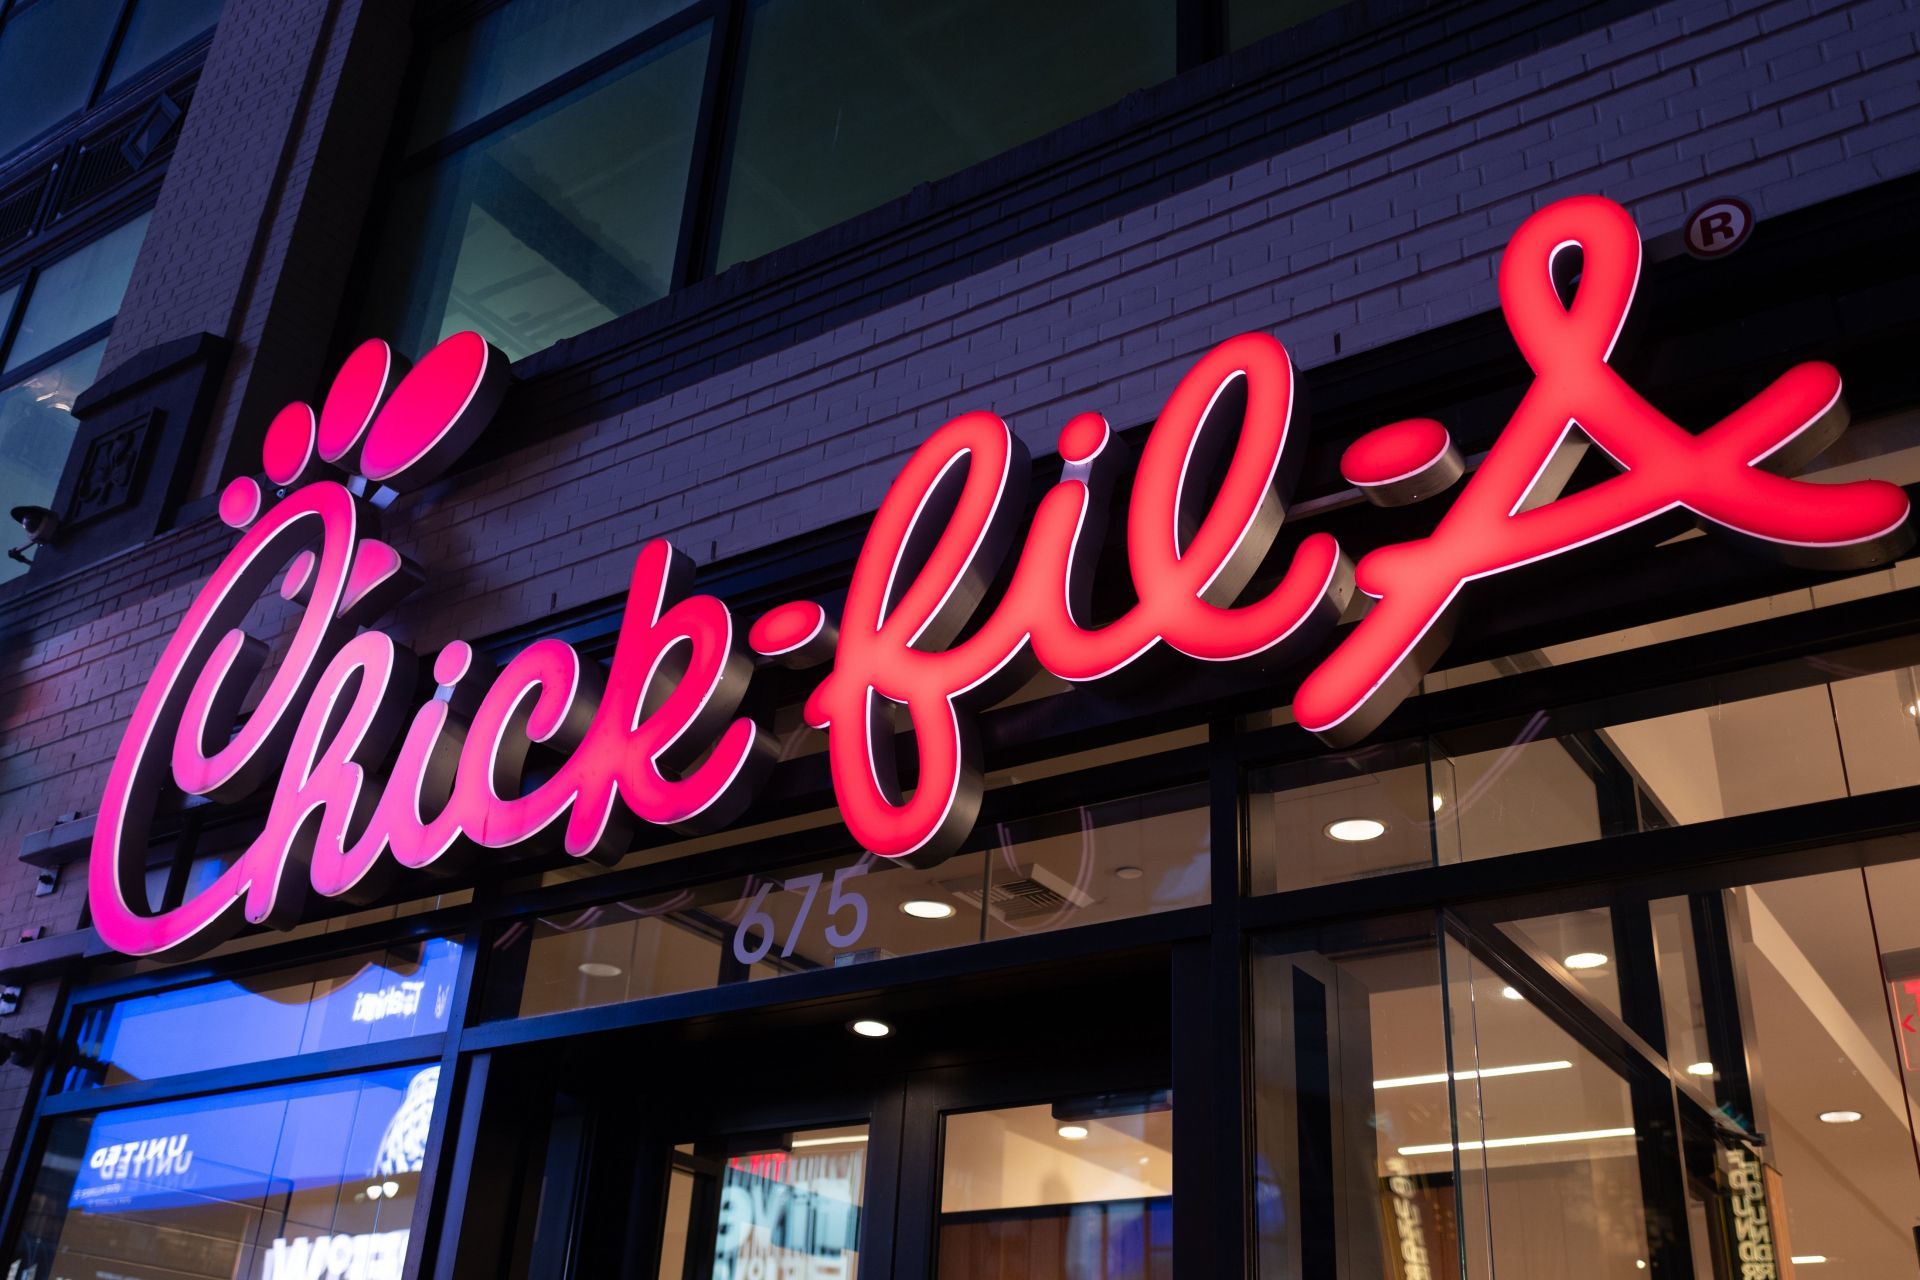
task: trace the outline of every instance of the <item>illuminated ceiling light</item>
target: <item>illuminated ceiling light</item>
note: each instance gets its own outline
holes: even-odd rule
[[[1059,1127],[1057,1131],[1061,1138],[1071,1141],[1078,1141],[1086,1139],[1091,1132],[1087,1127],[1076,1124],[1067,1124]]]
[[[892,1026],[886,1022],[874,1019],[861,1019],[850,1023],[849,1028],[854,1034],[868,1038],[883,1038],[891,1034],[893,1030]]]
[[[1444,801],[1442,796],[1436,793],[1431,796],[1431,804],[1433,812],[1437,813],[1442,809]]]
[[[1830,1124],[1850,1124],[1860,1121],[1863,1117],[1859,1111],[1842,1109],[1826,1111],[1819,1114],[1819,1118],[1822,1122]]]
[[[1577,952],[1566,957],[1563,962],[1569,970],[1583,970],[1599,968],[1607,964],[1610,957],[1597,952]]]
[[[1150,1161],[1150,1157],[1146,1156],[1141,1156],[1138,1160],[1139,1165],[1147,1165]]]
[[[1367,842],[1378,838],[1386,832],[1386,825],[1378,820],[1367,818],[1348,818],[1335,821],[1326,826],[1325,833],[1334,840],[1344,842]]]
[[[590,978],[611,978],[620,976],[624,972],[619,966],[598,962],[583,962],[577,966],[580,973]]]
[[[1524,999],[1522,995],[1518,990],[1511,986],[1503,986],[1500,993],[1503,998],[1512,1001],[1520,1001]]]
[[[1796,1265],[1814,1265],[1826,1263],[1828,1259],[1824,1254],[1808,1254],[1806,1255],[1791,1255],[1791,1262]]]
[[[848,1135],[801,1139],[794,1139],[791,1144],[792,1149],[801,1149],[840,1145],[863,1144],[870,1140],[867,1134]]]
[[[1129,881],[1140,879],[1144,874],[1143,869],[1137,866],[1126,865],[1115,868],[1113,873],[1116,878]]]
[[[381,1185],[381,1189],[385,1197],[392,1198],[398,1195],[400,1189],[398,1183],[390,1180],[385,1182]]]
[[[1471,1140],[1458,1144],[1458,1151],[1471,1151],[1595,1141],[1636,1136],[1632,1127],[1543,1134],[1491,1139],[1483,1141]],[[1400,1147],[1397,1154],[1409,1156],[1450,1153],[1456,1149],[1455,1144],[1441,1143]]]
[[[1714,1065],[1710,1062],[1703,1061],[1690,1064],[1686,1069],[1688,1074],[1699,1077],[1706,1077],[1714,1075]]]
[[[1637,1270],[1645,1270],[1647,1265],[1645,1259],[1636,1259],[1635,1265]]]
[[[378,1184],[370,1184],[366,1189],[365,1194],[368,1199],[373,1200],[377,1200],[381,1198],[384,1193],[382,1185]]]
[[[956,913],[956,909],[952,904],[935,900],[915,899],[903,902],[899,908],[901,912],[911,917],[926,920],[938,920],[953,917]]]
[[[1523,1075],[1572,1069],[1573,1064],[1565,1059],[1552,1061],[1470,1070],[1453,1073],[1453,1079],[1462,1081]],[[1449,1077],[1445,1072],[1422,1075],[1374,1080],[1374,1089],[1379,1090],[1445,1083]]]

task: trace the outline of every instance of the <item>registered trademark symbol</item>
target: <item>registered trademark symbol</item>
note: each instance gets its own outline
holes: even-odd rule
[[[1684,240],[1687,252],[1696,258],[1709,259],[1723,256],[1741,247],[1750,235],[1756,220],[1752,209],[1745,201],[1731,196],[1711,200],[1690,213],[1685,223]]]

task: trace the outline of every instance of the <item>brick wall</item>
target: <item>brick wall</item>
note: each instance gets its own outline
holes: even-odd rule
[[[1364,350],[1494,306],[1495,252],[1526,213],[1563,194],[1598,190],[1630,204],[1649,236],[1675,229],[1689,204],[1706,194],[1744,195],[1765,218],[1920,170],[1920,5],[1892,0],[1832,4],[1676,0],[1374,117],[599,422],[547,436],[535,395],[522,394],[496,432],[533,442],[456,476],[395,512],[394,541],[435,571],[434,587],[408,605],[396,630],[425,650],[456,636],[477,636],[620,593],[641,539],[670,535],[702,562],[751,550],[871,510],[904,457],[936,424],[967,408],[998,409],[1040,455],[1071,412],[1093,408],[1126,425],[1147,420],[1192,359],[1218,340],[1249,328],[1275,331],[1305,367]],[[51,897],[32,897],[32,872],[7,855],[64,811],[91,811],[124,720],[166,636],[231,534],[204,520],[77,578],[24,594],[0,625],[0,943],[26,924],[72,929],[83,905],[78,868]],[[114,339],[113,358],[227,317],[237,332],[307,344],[288,359],[314,365],[330,312],[324,292],[275,317],[274,272],[292,250],[336,255],[311,172],[333,162],[313,111],[285,101],[281,84],[256,109],[277,112],[290,157],[276,186],[256,172],[282,153],[264,122],[248,163],[220,170],[218,139],[186,137],[160,208],[169,237],[150,242]],[[207,73],[213,96],[195,105],[194,128],[254,128],[243,90],[214,82],[291,76],[283,66],[255,68],[225,23]],[[309,52],[332,49],[322,5],[232,0],[228,12],[313,25]],[[220,430],[232,430],[247,398],[231,387]]]

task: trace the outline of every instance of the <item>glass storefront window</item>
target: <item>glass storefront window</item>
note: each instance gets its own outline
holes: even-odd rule
[[[151,217],[143,214],[41,269],[27,295],[17,329],[0,370],[12,372],[112,319],[124,295]]]
[[[357,1280],[399,1280],[441,1070],[435,1066],[409,1067],[59,1119],[52,1124],[9,1275],[71,1278],[220,1276],[243,1280],[352,1275]]]
[[[374,328],[416,355],[453,332],[472,328],[516,360],[662,297],[671,286],[699,105],[707,67],[710,26],[703,23],[410,173],[398,186],[374,278],[385,292],[376,298]],[[481,76],[480,96],[499,77]]]
[[[1129,92],[1171,77],[1175,68],[1175,5],[1168,0],[1120,0],[1098,5],[1076,0],[1037,5],[997,0],[936,0],[880,10],[856,0],[755,0],[748,21],[742,86],[713,264],[717,271],[777,249],[1111,104]]]
[[[983,826],[985,847],[924,867],[859,852],[689,888],[533,917],[508,926],[494,942],[485,1008],[489,1017],[512,1017],[608,1004],[881,959],[1204,904],[1210,898],[1208,813],[1204,783]]]
[[[461,954],[459,942],[443,937],[250,977],[207,983],[82,1008],[74,1047],[80,1064],[67,1074],[66,1088],[119,1084],[445,1031]]]
[[[1116,1106],[1113,1096],[948,1115],[944,1123],[937,1254],[941,1280],[1172,1280],[1172,1137],[1174,1120],[1170,1094],[1160,1090]]]

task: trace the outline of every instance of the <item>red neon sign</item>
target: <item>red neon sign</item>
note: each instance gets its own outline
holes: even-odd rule
[[[782,604],[742,631],[722,601],[691,592],[691,564],[662,540],[641,547],[614,658],[606,671],[557,639],[538,641],[493,672],[461,641],[436,656],[431,697],[412,698],[417,660],[372,623],[421,578],[378,534],[377,520],[394,495],[437,477],[482,431],[507,387],[506,360],[472,333],[449,338],[408,371],[384,343],[368,342],[344,363],[320,411],[292,405],[273,420],[262,448],[265,475],[294,491],[267,512],[256,481],[237,479],[220,498],[221,517],[245,533],[187,611],[130,721],[101,805],[90,870],[93,918],[105,942],[129,954],[187,953],[244,924],[294,921],[307,889],[352,900],[375,896],[395,870],[441,866],[479,849],[556,848],[575,856],[617,857],[640,824],[712,830],[739,815],[767,764],[766,735],[738,710],[756,659],[827,669],[805,705],[807,720],[827,731],[835,795],[854,840],[880,856],[939,859],[972,828],[982,792],[972,716],[1038,668],[1079,684],[1157,659],[1286,664],[1327,643],[1356,586],[1376,603],[1299,686],[1293,709],[1301,724],[1336,745],[1370,733],[1437,660],[1464,589],[1677,510],[1787,562],[1845,567],[1885,561],[1912,543],[1907,497],[1887,482],[1815,485],[1785,477],[1845,428],[1838,373],[1823,364],[1799,365],[1708,431],[1693,436],[1659,413],[1606,364],[1639,280],[1640,238],[1623,208],[1584,196],[1543,209],[1518,230],[1500,267],[1501,305],[1536,378],[1513,419],[1428,538],[1371,551],[1354,566],[1327,533],[1304,537],[1270,592],[1240,599],[1279,536],[1304,444],[1291,362],[1278,340],[1250,333],[1217,346],[1178,385],[1145,441],[1125,514],[1125,556],[1135,604],[1099,626],[1089,616],[1091,584],[1126,448],[1100,417],[1081,414],[1060,431],[1061,472],[1020,540],[1029,459],[1002,419],[979,411],[945,424],[909,460],[875,514],[837,626],[815,602]],[[175,910],[154,914],[145,906],[144,855],[152,812],[167,786],[224,801],[271,792],[264,829],[221,879]],[[1419,418],[1377,429],[1347,450],[1342,473],[1376,504],[1419,502],[1452,486],[1465,466],[1442,425]],[[266,653],[240,626],[274,581],[303,611],[289,648],[249,715],[239,707]],[[902,784],[885,703],[905,708],[919,756],[915,788]],[[1620,474],[1562,497],[1575,460],[1590,442],[1615,462]],[[536,743],[560,763],[531,789],[522,773]],[[1007,583],[989,615],[978,617],[993,582]]]

